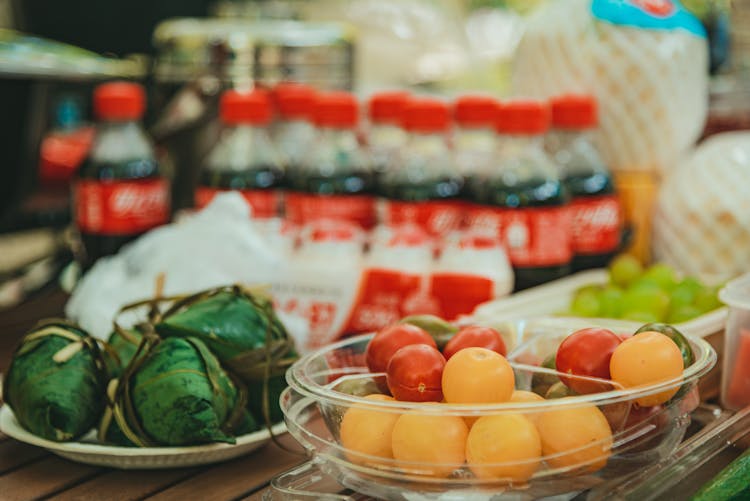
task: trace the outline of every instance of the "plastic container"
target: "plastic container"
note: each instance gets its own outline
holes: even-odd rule
[[[719,293],[720,300],[729,306],[729,312],[724,339],[724,351],[726,355],[722,362],[721,401],[722,405],[733,410],[738,410],[750,405],[750,274],[746,274],[729,282]]]
[[[476,323],[492,325],[513,319],[537,317],[547,315],[554,315],[569,308],[574,294],[579,288],[590,285],[603,285],[608,283],[608,271],[603,269],[580,272],[570,276],[511,296],[486,303],[477,307],[473,314],[463,319],[461,323]],[[680,332],[693,337],[704,339],[716,350],[719,362],[709,375],[701,381],[701,392],[704,399],[716,397],[719,393],[721,373],[721,364],[725,350],[724,337],[724,329],[727,316],[727,308],[720,308],[688,321],[674,325]],[[580,320],[591,323],[592,319],[581,318]],[[626,322],[636,326],[636,323]]]
[[[667,491],[672,499],[682,499],[694,493],[722,467],[739,455],[746,446],[743,438],[750,433],[750,408],[736,414],[704,403],[693,412],[684,440],[671,456],[629,475],[601,483],[574,496],[576,501],[596,501],[612,499],[647,501],[662,499]],[[358,501],[372,498],[344,488],[320,469],[321,460],[313,460],[293,468],[272,479],[270,488],[263,493],[264,501],[303,499]],[[570,499],[569,494],[561,499]]]
[[[466,499],[535,498],[577,492],[607,480],[624,476],[669,456],[679,444],[690,422],[690,413],[698,406],[697,381],[717,362],[714,350],[703,339],[689,338],[697,361],[685,370],[682,378],[642,388],[625,390],[610,381],[595,380],[608,388],[607,392],[538,402],[473,405],[426,404],[366,399],[361,396],[373,393],[374,381],[365,364],[364,354],[371,335],[363,335],[333,344],[298,360],[287,373],[288,386],[280,400],[288,431],[309,451],[315,465],[347,489],[381,499]],[[414,413],[421,416],[477,418],[485,416],[520,414],[532,421],[552,412],[584,412],[606,417],[598,419],[611,433],[573,448],[564,448],[536,459],[485,465],[501,472],[477,477],[464,462],[438,464],[414,461],[406,462],[359,454],[341,444],[341,423],[348,410],[354,408],[384,415]],[[517,389],[530,390],[534,375],[546,374],[556,375],[555,371],[521,363],[520,360],[541,359],[550,354],[564,337],[577,328],[576,322],[560,319],[541,319],[534,321],[521,320],[509,323],[505,334],[510,350],[508,358],[514,368]],[[660,409],[639,420],[632,419],[631,410],[636,399],[678,387],[684,387]],[[529,479],[517,477],[519,468],[525,471]],[[576,429],[585,430],[590,427],[584,425]]]

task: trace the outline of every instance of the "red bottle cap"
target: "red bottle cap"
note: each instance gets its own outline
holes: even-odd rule
[[[409,92],[401,91],[393,91],[391,92],[383,92],[375,94],[369,99],[369,115],[372,122],[378,123],[400,124],[403,110],[410,98]]]
[[[586,129],[596,127],[598,123],[598,109],[595,97],[588,95],[581,95],[569,94],[556,97],[551,100],[552,118],[552,124],[554,128],[569,129]]]
[[[270,104],[266,92],[256,90],[247,92],[247,91],[228,90],[223,93],[220,100],[220,118],[225,124],[232,125],[242,124],[265,125],[269,123],[271,116]]]
[[[450,121],[450,115],[448,105],[440,100],[432,99],[418,99],[408,103],[403,110],[402,125],[405,129],[411,132],[421,132],[425,133],[436,132],[442,132],[446,130]]]
[[[516,100],[500,104],[496,115],[496,120],[495,127],[498,132],[504,134],[536,135],[545,133],[549,128],[551,117],[549,106],[545,103],[540,101],[526,100]]]
[[[280,115],[286,119],[309,119],[311,115],[312,110],[316,97],[316,91],[311,87],[304,84],[289,82],[282,82],[275,86],[273,92],[276,107]]]
[[[140,119],[144,115],[146,101],[145,92],[142,86],[136,83],[123,81],[115,81],[99,85],[94,91],[93,96],[93,101],[95,113],[100,119],[124,121]]]
[[[454,104],[453,111],[455,120],[460,126],[472,128],[483,127],[491,127],[497,122],[498,103],[495,99],[485,96],[465,96],[458,99]]]
[[[352,94],[345,92],[332,92],[325,94],[319,95],[314,104],[313,109],[313,114],[316,125],[324,127],[343,128],[352,128],[356,127],[358,123],[359,107],[358,102]]]

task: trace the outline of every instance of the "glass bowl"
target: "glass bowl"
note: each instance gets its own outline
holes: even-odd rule
[[[681,378],[639,388],[625,389],[610,381],[593,378],[579,378],[601,386],[602,392],[541,401],[476,405],[414,403],[371,399],[364,396],[379,392],[378,387],[385,379],[383,374],[370,374],[365,363],[365,350],[373,334],[350,338],[319,350],[298,360],[287,372],[288,387],[282,395],[281,404],[288,430],[309,452],[321,469],[349,489],[378,498],[399,500],[428,499],[499,499],[509,496],[515,499],[531,499],[586,490],[606,481],[623,476],[669,456],[679,444],[690,421],[690,413],[699,405],[697,382],[716,363],[716,354],[709,344],[701,339],[689,338],[696,361],[685,369]],[[428,438],[438,452],[434,459],[417,461],[371,455],[350,444],[359,442],[356,435],[377,441],[383,428],[377,422],[401,419],[407,414],[412,423],[438,418],[451,430],[460,426],[457,419],[469,427],[481,417],[520,415],[532,423],[541,437],[542,451],[520,459],[495,461],[485,458],[482,462],[444,461],[441,448],[456,449],[454,432],[448,440],[440,429]],[[555,352],[561,340],[581,326],[562,319],[547,319],[538,322],[521,320],[510,323],[504,335],[511,350],[507,357],[514,371],[516,390],[527,390],[561,373],[538,366],[543,359]],[[347,428],[347,437],[342,437],[342,419],[352,408],[367,416],[359,427],[355,424]],[[662,405],[647,407],[638,405],[647,397],[666,392],[675,394]],[[631,334],[634,330],[621,328],[614,332]],[[609,430],[603,433],[590,430],[601,430],[603,426]],[[474,436],[474,444],[485,439]]]

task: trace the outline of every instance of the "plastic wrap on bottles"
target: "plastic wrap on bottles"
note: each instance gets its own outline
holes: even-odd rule
[[[653,248],[656,259],[674,266],[687,274],[722,280],[746,272],[750,256],[750,200],[747,195],[747,188],[750,184],[750,132],[733,132],[713,136],[703,143],[665,179],[660,191],[654,219]]]
[[[540,97],[549,97],[569,92],[595,94],[601,104],[600,116],[603,153],[614,170],[663,172],[673,167],[679,157],[697,138],[702,130],[707,111],[708,55],[705,32],[700,22],[685,10],[677,0],[555,0],[531,17],[516,56],[513,75],[515,93]]]

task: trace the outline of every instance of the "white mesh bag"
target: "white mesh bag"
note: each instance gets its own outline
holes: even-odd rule
[[[747,272],[750,261],[750,132],[734,132],[716,135],[704,142],[680,165],[666,178],[660,190],[654,221],[653,248],[656,259],[672,265],[688,274],[700,276],[708,280],[722,280]]]
[[[708,59],[707,45],[698,22],[678,5],[667,0],[554,0],[531,17],[514,62],[513,85],[515,94],[544,98],[568,92],[582,92],[596,95],[600,103],[600,132],[603,153],[614,170],[663,172],[673,166],[680,154],[693,144],[702,130],[707,111]],[[669,16],[652,16],[648,11],[655,5],[673,9]],[[594,6],[602,7],[613,19],[603,20],[593,14]]]

